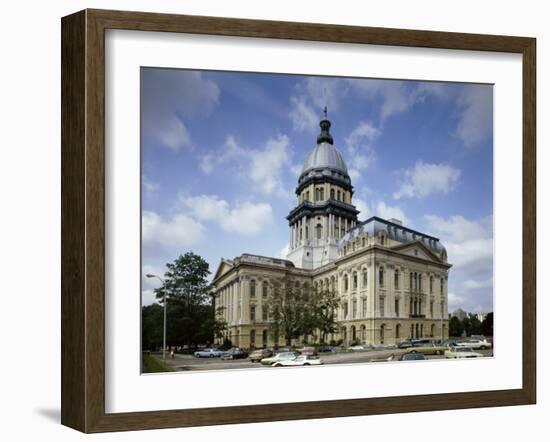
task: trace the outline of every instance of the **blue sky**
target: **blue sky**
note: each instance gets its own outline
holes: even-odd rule
[[[359,220],[373,216],[401,218],[407,226],[439,237],[448,250],[449,262],[453,264],[449,280],[449,310],[459,307],[469,311],[492,311],[493,223],[493,91],[491,85],[302,76],[290,75],[141,68],[143,273],[163,274],[167,262],[190,250],[205,257],[214,273],[221,257],[232,258],[246,252],[283,258],[288,240],[288,227],[285,217],[296,204],[294,191],[305,157],[315,145],[323,107],[327,105],[332,135],[347,164],[355,191],[353,202],[360,211]],[[153,301],[152,289],[159,283],[145,278],[143,282],[143,302],[147,304]]]

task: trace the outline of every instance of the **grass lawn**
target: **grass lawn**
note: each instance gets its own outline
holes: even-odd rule
[[[143,368],[143,372],[146,373],[172,372],[175,371],[173,368],[165,364],[160,360],[153,356],[142,353]]]

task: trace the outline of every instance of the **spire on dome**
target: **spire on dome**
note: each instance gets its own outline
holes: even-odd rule
[[[321,143],[325,142],[332,145],[334,143],[333,140],[332,136],[329,131],[330,129],[331,124],[327,117],[327,106],[325,106],[324,111],[324,119],[320,121],[321,132],[319,136],[317,138],[317,144],[321,144]]]

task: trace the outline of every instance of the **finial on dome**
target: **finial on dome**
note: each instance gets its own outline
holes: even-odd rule
[[[324,119],[320,121],[321,132],[320,134],[317,138],[317,144],[319,144],[323,142],[326,142],[332,145],[333,144],[333,140],[332,136],[329,131],[330,129],[331,124],[327,117],[327,108],[325,105],[324,110]]]

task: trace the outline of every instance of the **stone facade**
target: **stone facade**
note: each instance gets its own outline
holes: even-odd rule
[[[247,348],[254,348],[284,344],[284,339],[273,342],[266,305],[275,281],[285,278],[295,284],[336,292],[340,304],[336,314],[338,331],[325,340],[342,341],[345,346],[354,343],[374,344],[398,343],[405,339],[427,337],[439,339],[448,337],[448,274],[451,266],[447,261],[446,251],[437,238],[405,227],[399,220],[373,217],[363,222],[357,220],[358,211],[352,203],[353,189],[343,158],[334,146],[329,130],[331,123],[325,118],[321,123],[321,133],[317,140],[317,145],[306,160],[296,191],[297,205],[287,217],[289,224],[289,252],[287,260],[244,254],[231,260],[222,259],[214,277],[215,303],[228,327],[222,340],[228,338],[235,345]]]

